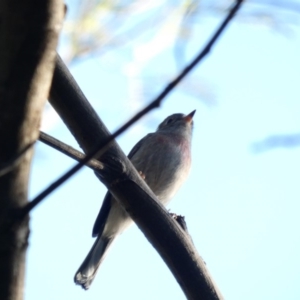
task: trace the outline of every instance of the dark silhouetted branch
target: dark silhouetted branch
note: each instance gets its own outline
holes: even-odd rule
[[[160,103],[191,70],[210,52],[212,47],[216,42],[219,37],[235,14],[239,8],[243,0],[238,0],[225,19],[221,24],[215,33],[204,48],[196,58],[170,83],[167,86],[159,95],[159,96],[122,126],[118,129],[115,133],[108,136],[92,151],[80,162],[67,172],[54,182],[30,202],[20,215],[20,217],[24,216],[32,209],[36,206],[46,197],[67,180],[83,167],[88,161],[95,157],[98,157],[105,152],[111,141],[112,141],[118,136],[126,130],[143,116],[153,109],[159,107]],[[57,67],[60,68],[59,64]],[[58,64],[60,63],[58,59]]]
[[[70,146],[47,134],[41,131],[40,132],[39,141],[40,141],[49,146],[72,158],[77,161],[82,161],[86,156],[86,155]],[[92,159],[86,163],[86,166],[90,168],[95,171],[100,171],[104,169],[104,167],[102,163],[95,159]]]
[[[23,211],[23,217],[58,186],[67,180],[89,160],[93,157],[100,158],[105,167],[102,171],[95,174],[103,182],[117,200],[121,204],[159,253],[172,272],[188,299],[203,300],[223,298],[217,287],[214,283],[203,261],[191,241],[182,229],[169,215],[165,208],[157,201],[155,196],[132,165],[126,156],[121,150],[114,140],[116,136],[123,132],[136,121],[152,109],[159,106],[161,102],[186,75],[206,56],[239,7],[242,1],[237,1],[235,5],[210,41],[201,53],[183,71],[175,80],[170,83],[152,103],[136,115],[112,135],[101,121],[85,97],[72,76],[58,56],[52,86],[50,93],[50,102],[67,126],[87,155],[85,159],[34,199]]]
[[[54,66],[57,41],[63,18],[63,3],[59,0],[47,0],[43,1],[29,0],[2,0],[0,6],[0,54],[0,138],[1,142],[0,151],[0,164],[1,168],[0,183],[0,300],[22,300],[24,291],[25,263],[29,231],[29,218],[18,219],[17,212],[28,203],[28,183],[33,146],[38,136],[38,130],[44,105],[49,92]]]

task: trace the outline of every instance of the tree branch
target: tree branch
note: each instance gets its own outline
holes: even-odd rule
[[[79,162],[83,160],[86,156],[86,155],[70,146],[47,134],[41,131],[40,132],[39,141],[40,141],[49,146],[74,159]],[[104,169],[104,165],[96,159],[93,159],[86,163],[88,167],[95,171],[100,171]]]
[[[0,293],[0,300],[23,300],[25,260],[29,231],[29,217],[19,220],[14,213],[27,204],[27,193],[30,164],[33,150],[31,146],[38,137],[38,129],[44,104],[48,94],[54,67],[55,51],[59,31],[63,16],[63,5],[60,0],[39,1],[35,0],[2,0],[0,6],[0,134],[1,145],[0,150],[0,164],[2,168],[0,178]]]
[[[162,101],[175,87],[210,51],[212,47],[225,29],[239,8],[243,0],[237,0],[235,4],[225,19],[221,24],[215,33],[204,48],[186,68],[171,82],[165,88],[151,103],[138,113],[122,126],[113,134],[108,134],[97,147],[89,148],[89,151],[86,157],[76,165],[59,178],[30,202],[20,214],[20,218],[25,216],[45,198],[82,168],[88,161],[95,157],[100,157],[106,150],[114,139],[121,134],[142,117],[153,109],[158,107]],[[74,81],[73,77],[69,84],[73,84],[74,90],[67,92],[72,96],[77,96],[76,93],[80,94],[84,97],[82,92],[79,87],[75,87]],[[57,59],[57,72],[64,72],[63,69],[66,69],[59,56]],[[75,139],[82,130],[78,129],[78,133],[72,133],[76,134]],[[66,80],[66,78],[61,78],[62,80]]]
[[[110,146],[100,158],[105,167],[102,172],[96,172],[97,176],[120,202],[149,240],[158,251],[175,276],[186,295],[188,299],[223,299],[210,277],[205,265],[190,240],[161,204],[157,201],[155,196],[139,175],[126,156],[115,142],[111,142]],[[95,147],[95,141],[101,141],[106,140],[109,133],[81,91],[66,67],[59,59],[55,71],[50,96],[50,102],[62,118],[85,152],[90,153]]]
[[[209,51],[243,1],[238,1],[210,41],[204,49],[182,73],[173,81],[167,87],[153,102],[129,121],[111,136],[107,129],[98,117],[96,113],[90,105],[63,62],[58,57],[50,95],[50,102],[59,114],[87,155],[86,159],[72,169],[59,180],[37,197],[26,207],[23,213],[27,213],[45,197],[53,191],[55,187],[62,183],[70,177],[89,159],[94,156],[99,157],[99,149],[102,148],[101,162],[105,165],[103,171],[95,173],[129,214],[151,243],[155,247],[174,275],[188,299],[224,299],[212,279],[204,263],[190,240],[181,228],[169,215],[165,208],[157,201],[155,196],[145,183],[113,139],[149,111],[158,106],[162,100],[192,69]],[[104,153],[103,146],[107,152]]]

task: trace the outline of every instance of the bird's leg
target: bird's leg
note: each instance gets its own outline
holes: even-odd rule
[[[144,175],[142,171],[140,171],[138,172],[142,179],[145,180],[146,177],[145,174]]]

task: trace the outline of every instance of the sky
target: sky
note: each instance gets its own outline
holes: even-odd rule
[[[293,26],[287,34],[261,24],[239,21],[229,26],[205,61],[173,92],[166,98],[160,108],[154,110],[117,139],[126,154],[147,133],[155,131],[159,123],[167,116],[174,113],[188,113],[195,109],[192,153],[193,159],[191,172],[187,181],[168,206],[171,211],[185,216],[188,228],[196,247],[225,298],[232,300],[300,299],[300,234],[300,204],[300,147],[281,147],[259,152],[255,151],[254,145],[272,135],[299,133],[300,95],[299,81],[300,75],[300,26]],[[91,236],[92,227],[106,192],[105,188],[86,167],[51,195],[31,213],[29,247],[27,257],[25,300],[71,299],[75,300],[104,299],[186,299],[183,293],[167,267],[154,249],[135,225],[120,236],[106,257],[90,289],[86,292],[74,284],[73,276],[94,242]],[[157,45],[148,43],[144,37],[140,39],[139,44],[109,51],[102,55],[93,55],[77,61],[70,66],[73,75],[103,121],[112,132],[118,128],[151,100],[178,71],[173,50],[172,38],[167,37],[165,46],[160,38]],[[36,147],[30,182],[30,200],[60,175],[75,164],[72,160],[40,143]],[[190,61],[203,45],[221,20],[221,16],[204,17],[195,27],[185,49],[184,62]],[[44,131],[77,148],[77,143],[62,123],[48,107],[44,117]],[[155,52],[147,53],[147,49],[160,49]]]

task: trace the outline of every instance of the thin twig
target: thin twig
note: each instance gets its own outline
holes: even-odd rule
[[[95,156],[100,157],[105,151],[111,142],[118,136],[126,130],[133,124],[143,116],[153,109],[159,106],[161,102],[174,88],[205,56],[209,53],[212,47],[220,36],[241,5],[244,0],[237,0],[233,7],[228,14],[215,33],[204,48],[192,61],[173,81],[169,83],[163,91],[147,106],[139,112],[110,136],[103,141],[97,148],[88,155],[80,162],[51,184],[42,192],[37,196],[23,208],[20,214],[21,218],[25,216],[47,196],[66,181],[78,171],[90,160]]]
[[[76,160],[76,161],[81,162],[86,156],[86,155],[70,146],[55,138],[41,131],[40,132],[39,141],[40,141],[47,145]],[[85,164],[90,168],[95,171],[100,171],[104,169],[104,165],[96,159],[92,159]]]

